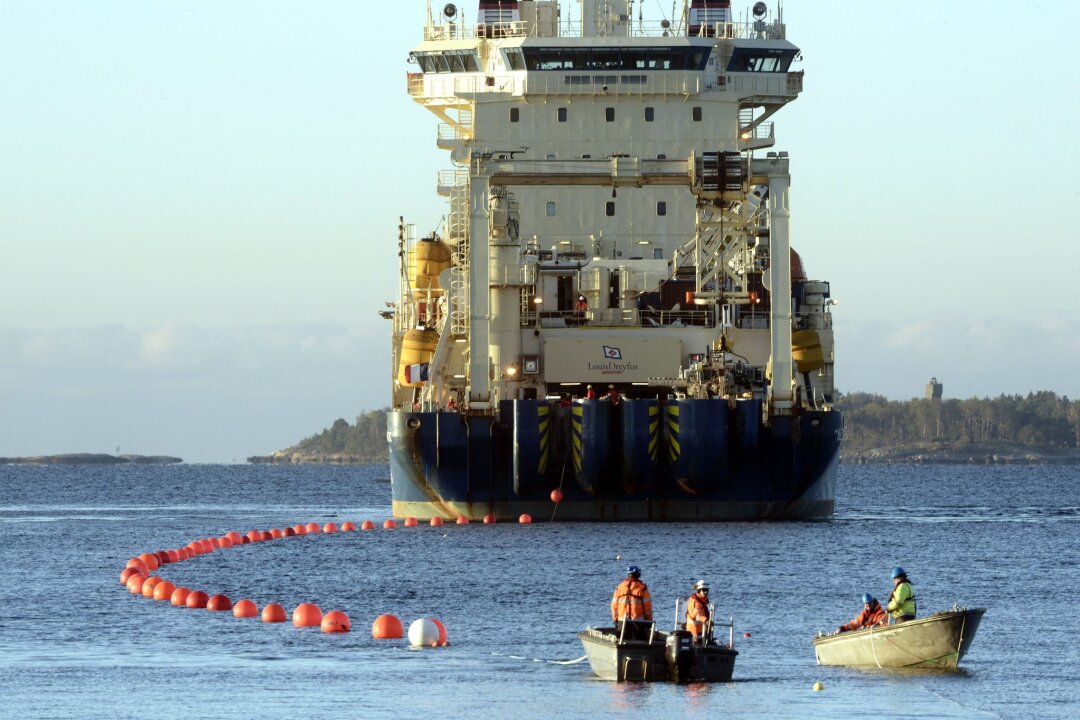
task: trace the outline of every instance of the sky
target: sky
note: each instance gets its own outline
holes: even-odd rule
[[[422,38],[424,0],[389,3],[249,0],[0,1],[0,456],[93,452],[179,455],[189,462],[231,462],[274,451],[389,401],[389,324],[375,314],[396,294],[396,234],[400,215],[424,232],[436,229],[445,207],[435,191],[436,172],[451,165],[435,144],[437,119],[406,95],[407,53]],[[921,395],[931,375],[943,381],[945,397],[980,397],[1045,390],[1080,398],[1078,301],[1080,148],[1072,134],[1080,112],[1069,29],[1080,26],[1080,6],[1070,2],[848,2],[789,0],[784,7],[789,39],[803,49],[804,94],[775,117],[777,145],[792,156],[792,241],[811,277],[832,282],[837,347],[837,385],[843,392],[870,391],[900,400]],[[655,20],[669,3],[650,0],[643,9]],[[475,18],[475,3],[457,3]]]

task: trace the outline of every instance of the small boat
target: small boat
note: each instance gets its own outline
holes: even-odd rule
[[[923,618],[885,626],[874,627],[833,635],[820,634],[812,640],[818,664],[855,667],[888,668],[926,668],[955,669],[969,648],[986,608],[967,609],[955,606],[950,611],[942,612]]]
[[[636,633],[627,633],[623,626],[588,628],[578,633],[593,673],[602,679],[620,681],[731,682],[737,652],[731,643],[724,645],[712,639],[711,626],[707,629],[704,643],[697,643],[690,632],[679,628],[668,634],[657,630],[654,623],[648,623],[643,629],[648,630],[635,638]]]

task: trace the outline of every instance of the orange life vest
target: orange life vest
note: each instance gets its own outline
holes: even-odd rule
[[[620,620],[627,619],[652,621],[652,606],[650,593],[645,583],[633,578],[628,577],[622,581],[616,589],[611,602],[611,611],[613,620]]]
[[[687,604],[686,617],[686,629],[690,632],[697,638],[701,636],[710,617],[709,612],[707,599],[697,592],[689,597]]]

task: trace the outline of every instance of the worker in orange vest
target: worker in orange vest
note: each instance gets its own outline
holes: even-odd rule
[[[609,384],[607,393],[606,394],[606,399],[610,401],[613,405],[617,405],[621,402],[621,397],[618,391],[614,386]]]
[[[641,639],[641,630],[636,628],[639,623],[647,626],[653,618],[651,597],[647,585],[640,580],[641,572],[639,567],[632,565],[627,568],[627,577],[617,586],[611,601],[611,612],[613,620],[618,624],[630,621],[625,630],[626,637],[630,639]]]
[[[695,639],[704,642],[706,626],[710,618],[710,611],[708,606],[709,584],[703,579],[696,582],[693,587],[694,592],[688,599],[686,613],[686,629],[693,634]]]
[[[877,626],[883,626],[888,624],[888,615],[877,600],[871,594],[867,593],[862,596],[864,608],[853,620],[838,627],[834,634]]]
[[[585,399],[590,400],[596,400],[596,392],[592,385],[588,384],[586,392]]]

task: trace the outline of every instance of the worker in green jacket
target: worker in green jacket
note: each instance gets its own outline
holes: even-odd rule
[[[913,588],[908,578],[905,570],[901,567],[895,567],[892,573],[894,587],[889,596],[887,604],[887,610],[895,623],[916,619],[916,600]]]

